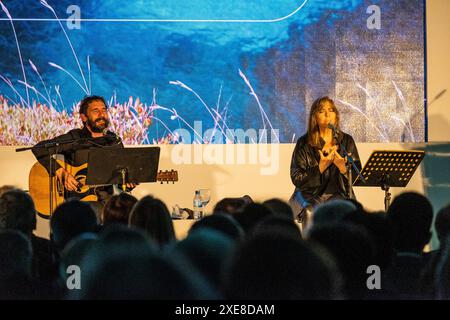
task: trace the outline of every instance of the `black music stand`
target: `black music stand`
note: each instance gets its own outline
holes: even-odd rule
[[[120,148],[108,147],[102,148],[93,148],[89,150],[88,161],[88,166],[86,182],[87,185],[103,185],[118,184],[123,186],[127,183],[156,182],[160,153],[160,147],[154,147]]]
[[[358,176],[353,185],[356,186],[375,186],[380,187],[385,193],[385,198],[384,200],[385,206],[386,213],[390,205],[391,195],[389,191],[389,187],[406,187],[417,168],[421,162],[425,155],[424,151],[407,150],[397,151],[375,150],[377,151],[373,151],[366,164],[361,172],[366,181],[364,183]]]

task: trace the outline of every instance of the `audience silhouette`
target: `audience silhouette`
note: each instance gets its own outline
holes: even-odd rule
[[[139,228],[147,232],[148,234],[158,245],[163,246],[175,240],[175,234],[171,217],[166,205],[162,201],[151,196],[145,196],[136,203],[131,211],[129,219],[129,225],[135,227]]]
[[[172,219],[165,203],[152,196],[145,196],[139,200],[125,193],[113,196],[105,206],[99,222],[93,209],[88,203],[70,199],[57,207],[51,217],[49,240],[34,236],[37,219],[33,201],[27,193],[12,186],[2,186],[0,192],[0,299],[79,299],[214,300],[220,299],[233,300],[400,299],[450,299],[450,204],[437,213],[434,225],[440,246],[429,252],[425,253],[430,240],[433,211],[430,201],[423,195],[413,192],[405,192],[394,198],[388,212],[368,212],[358,201],[334,200],[313,208],[312,223],[303,231],[295,220],[289,205],[281,199],[273,198],[257,204],[247,195],[240,198],[225,198],[217,203],[213,212],[192,224],[185,239],[176,238]],[[381,288],[368,287],[369,268],[374,266],[380,270]],[[81,269],[80,290],[69,290],[73,267]]]

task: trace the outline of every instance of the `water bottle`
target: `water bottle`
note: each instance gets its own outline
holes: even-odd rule
[[[203,216],[203,206],[200,195],[200,191],[196,189],[195,194],[193,201],[193,218],[196,220],[198,220],[202,218]]]

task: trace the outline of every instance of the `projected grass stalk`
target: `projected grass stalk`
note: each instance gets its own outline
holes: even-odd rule
[[[408,120],[408,127],[404,121],[401,122],[404,124],[405,128],[407,128],[410,134],[412,141],[415,142],[415,138],[413,134],[413,131],[410,120],[410,117],[407,105],[406,106],[406,101],[402,93],[395,83],[395,81],[392,81],[393,84],[396,90],[397,94],[401,101],[405,111],[407,122]]]
[[[212,109],[215,115],[214,122],[214,127],[210,138],[208,142],[209,143],[211,143],[216,131],[218,121],[220,118],[219,108],[221,99],[223,85],[223,81],[220,86],[219,92],[216,104],[216,109]]]
[[[220,103],[222,95],[223,83],[222,83],[220,87],[220,88],[216,105],[216,109],[212,109],[212,113],[213,111],[215,115],[215,124],[210,138],[208,142],[208,143],[212,143],[212,139],[215,135],[217,128],[217,122],[218,124],[220,120],[221,121],[224,129],[226,129],[230,130],[230,129],[226,123],[226,122],[222,116],[219,111],[220,107]],[[232,95],[228,100],[224,107],[224,115],[228,107],[230,102],[232,98]],[[226,144],[229,140],[227,136],[226,135],[224,136]]]
[[[63,32],[65,36],[72,51],[73,55],[75,59],[81,75],[85,86],[83,90],[84,90],[87,95],[90,95],[90,91],[88,86],[87,85],[85,77],[78,59],[73,46],[61,22],[55,11],[45,0],[41,0],[40,3],[51,11],[55,17]]]
[[[61,95],[59,89],[59,85],[55,85],[55,89],[56,93],[60,100],[62,105],[63,109],[65,109],[65,106]]]
[[[29,106],[26,102],[22,95],[17,91],[11,81],[7,78],[0,74],[0,78],[7,84],[20,99],[22,104],[24,105],[28,105]]]
[[[24,82],[27,83],[27,80],[23,62],[22,57],[22,56],[18,40],[17,35],[12,18],[8,10],[4,5],[2,1],[0,1],[0,6],[7,16],[10,22],[14,35],[20,61],[23,77]],[[26,89],[27,101],[27,105],[30,106],[29,93],[27,87]]]
[[[202,143],[206,143],[200,133],[197,132],[184,118],[180,116],[174,108],[170,109],[158,105],[154,105],[152,110],[163,110],[168,112],[172,114],[171,116],[171,120],[175,120],[176,119],[180,120],[188,127],[192,130],[195,135],[196,135],[201,139]]]
[[[49,104],[49,106],[53,108],[51,101],[50,101],[40,92],[33,86],[24,82],[20,80],[18,80],[19,83],[24,85],[27,88],[32,90],[35,94],[37,98],[38,103],[39,101],[39,96]]]
[[[85,88],[83,88],[82,84],[75,78],[73,74],[72,74],[67,70],[60,66],[52,62],[48,62],[49,65],[60,70],[64,72],[72,78],[75,82],[85,93],[85,94],[89,95]]]
[[[213,119],[214,123],[214,125],[217,125],[223,136],[225,136],[225,132],[224,132],[222,127],[221,127],[211,111],[211,108],[208,106],[197,92],[180,81],[176,80],[178,81],[171,81],[168,83],[179,86],[193,93],[199,100],[206,109]],[[204,142],[203,138],[202,141]]]
[[[178,136],[172,132],[174,131],[171,131],[171,130],[162,120],[157,117],[153,116],[150,117],[150,118],[155,120],[162,124],[165,129],[173,136]],[[146,138],[147,142],[148,140],[148,135]],[[177,140],[174,142],[178,142]],[[158,137],[157,138],[158,140]],[[154,141],[155,143],[155,140]]]
[[[89,93],[93,92],[92,91],[91,88],[91,74],[90,61],[89,54],[87,57],[87,66],[88,70],[89,84]]]
[[[50,94],[44,81],[42,77],[34,63],[29,59],[30,60],[28,60],[32,68],[38,76],[43,86],[47,96],[49,103],[50,105],[51,103],[51,99]]]
[[[375,110],[378,117],[379,122],[381,126],[383,129],[385,135],[387,135],[385,123],[379,111],[378,105],[375,102]],[[357,87],[361,89],[367,96],[370,100],[373,100],[373,98],[370,94],[367,89],[363,87],[358,83],[357,82]]]
[[[225,105],[223,110],[224,116],[222,116],[219,112],[219,107],[218,105],[217,110],[212,110],[214,111],[216,115],[218,120],[221,120],[223,125],[225,129],[231,130],[226,123],[226,115],[228,110],[229,104],[232,98],[232,96],[231,96]],[[227,144],[229,140],[227,136],[225,136],[225,140]],[[215,133],[215,131],[214,131],[210,140],[211,140]]]
[[[373,126],[378,132],[385,142],[389,142],[389,140],[372,120],[359,108],[349,103],[338,99],[339,102],[351,108],[359,113],[364,116],[371,126]]]
[[[257,103],[258,104],[262,119],[264,132],[266,129],[266,127],[264,119],[266,119],[272,131],[277,139],[277,143],[279,143],[279,138],[274,130],[274,129],[263,108],[258,97],[249,81],[243,72],[239,69],[239,74],[244,80],[247,85],[250,89],[250,93],[255,99]],[[260,140],[262,137],[261,135]]]

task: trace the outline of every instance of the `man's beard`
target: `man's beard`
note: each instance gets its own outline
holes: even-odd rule
[[[87,122],[86,120],[86,125],[88,125],[91,130],[96,133],[102,133],[109,125],[109,120],[105,118],[101,117],[102,118],[99,118],[94,121],[88,118]],[[101,121],[101,120],[105,121],[103,125],[97,125],[97,123]]]

